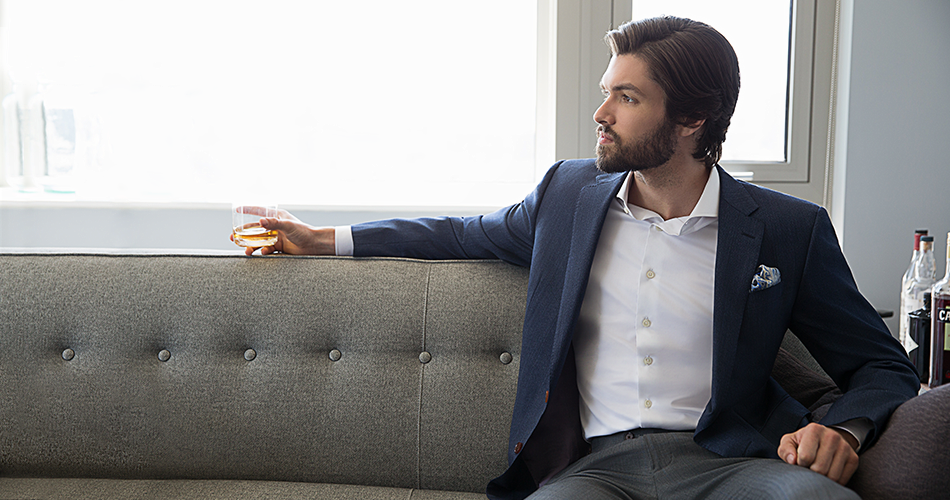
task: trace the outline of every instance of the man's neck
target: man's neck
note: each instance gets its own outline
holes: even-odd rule
[[[701,197],[712,169],[700,161],[689,161],[678,164],[671,163],[652,169],[634,172],[626,194],[626,202],[652,211],[658,214],[665,220],[687,216],[691,213]]]

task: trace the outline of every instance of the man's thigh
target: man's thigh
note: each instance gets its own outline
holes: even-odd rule
[[[587,500],[638,499],[817,499],[860,499],[854,492],[810,470],[771,459],[745,458],[723,458],[702,448],[693,442],[691,433],[678,432],[650,435],[630,440],[580,459],[531,496],[533,500],[583,498]]]

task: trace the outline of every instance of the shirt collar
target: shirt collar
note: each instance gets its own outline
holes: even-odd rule
[[[689,215],[664,221],[660,215],[652,211],[635,205],[627,205],[625,198],[633,172],[628,173],[617,196],[621,206],[629,210],[630,214],[638,220],[650,222],[656,224],[669,233],[682,235],[685,231],[696,230],[717,219],[720,196],[720,179],[717,168],[713,167],[710,171],[706,184],[700,198]]]

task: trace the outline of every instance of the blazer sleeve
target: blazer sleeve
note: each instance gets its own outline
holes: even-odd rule
[[[817,212],[790,327],[844,393],[820,422],[826,425],[834,425],[859,417],[869,418],[874,425],[865,443],[865,450],[882,431],[890,415],[900,404],[918,393],[919,385],[914,369],[899,343],[892,337],[877,312],[858,290],[840,247],[830,220],[825,210],[820,208]]]
[[[441,217],[410,219],[392,219],[353,225],[354,256],[387,256],[429,259],[499,259],[524,267],[530,266],[538,211],[547,188],[561,163],[561,161],[550,169],[540,183],[523,201],[488,214],[466,217]]]

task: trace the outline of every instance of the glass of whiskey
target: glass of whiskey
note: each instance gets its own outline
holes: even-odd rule
[[[232,224],[233,240],[238,246],[255,248],[275,245],[278,239],[278,232],[274,230],[268,230],[260,225],[260,219],[265,217],[270,218],[278,218],[277,204],[258,204],[232,203]]]

